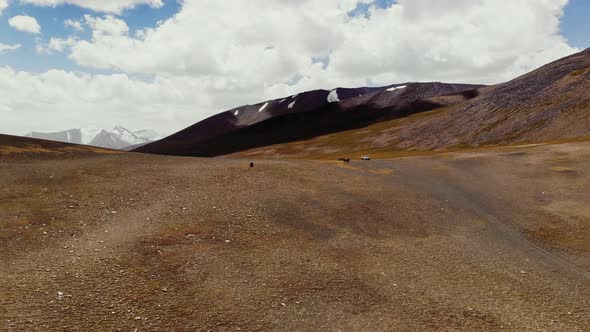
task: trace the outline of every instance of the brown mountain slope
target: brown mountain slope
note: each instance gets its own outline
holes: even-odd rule
[[[0,160],[29,159],[44,158],[42,159],[53,158],[67,158],[93,155],[112,154],[121,153],[114,150],[110,150],[101,148],[53,141],[7,135],[0,134]]]
[[[493,87],[483,89],[478,97],[461,104],[374,125],[361,129],[317,137],[310,140],[266,147],[234,154],[234,156],[267,157],[287,156],[298,157],[329,157],[367,152],[386,152],[414,150],[424,151],[493,145],[503,145],[571,139],[590,136],[590,49],[549,64],[509,82]]]
[[[307,92],[279,100],[273,100],[255,105],[244,106],[215,115],[177,133],[163,139],[138,148],[133,151],[156,154],[190,156],[217,156],[259,147],[301,140],[341,131],[365,127],[371,124],[384,121],[463,102],[478,95],[481,85],[458,84],[431,82],[429,83],[411,83],[375,88],[320,90]]]

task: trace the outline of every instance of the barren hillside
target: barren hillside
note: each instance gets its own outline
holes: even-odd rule
[[[366,153],[389,155],[401,154],[409,150],[429,151],[434,150],[530,143],[576,139],[582,139],[590,135],[590,49],[557,61],[507,83],[478,90],[480,95],[463,103],[448,107],[376,124],[360,129],[318,136],[312,139],[292,141],[288,143],[263,147],[233,154],[233,156],[264,157],[328,158],[336,156],[356,156]]]

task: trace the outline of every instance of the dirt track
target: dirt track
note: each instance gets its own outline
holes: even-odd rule
[[[326,330],[330,331],[421,330],[503,330],[588,331],[590,321],[590,142],[555,145],[343,164],[317,161],[258,161],[252,170],[246,160],[198,159],[149,156],[130,154],[60,160],[27,160],[0,162],[0,330],[139,330]]]

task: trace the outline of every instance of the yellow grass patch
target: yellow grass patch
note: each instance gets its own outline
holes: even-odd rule
[[[388,175],[393,174],[393,170],[389,169],[371,169],[368,171],[374,174],[384,175]]]
[[[559,166],[555,166],[557,167],[552,167],[551,170],[556,172],[565,173],[574,173],[576,172],[575,169],[569,167]]]
[[[39,145],[33,144],[27,144],[23,146],[0,146],[0,155],[6,155],[31,154],[47,154],[60,155],[72,153],[85,152],[89,152],[105,154],[118,154],[122,151],[103,149],[95,147],[71,146],[67,146],[56,148],[46,148]]]
[[[43,148],[39,146],[32,145],[28,145],[24,147],[2,146],[0,146],[0,154],[9,155],[7,154],[29,153],[51,153],[56,152],[56,151]]]

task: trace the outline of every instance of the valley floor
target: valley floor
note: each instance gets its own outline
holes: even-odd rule
[[[67,160],[14,160],[0,163],[0,331],[94,330],[137,331],[153,330],[202,331],[310,330],[349,331],[501,330],[586,331],[590,326],[590,142],[572,143],[346,163],[290,160],[256,161],[253,169],[246,160],[182,158],[131,154],[84,156]]]

